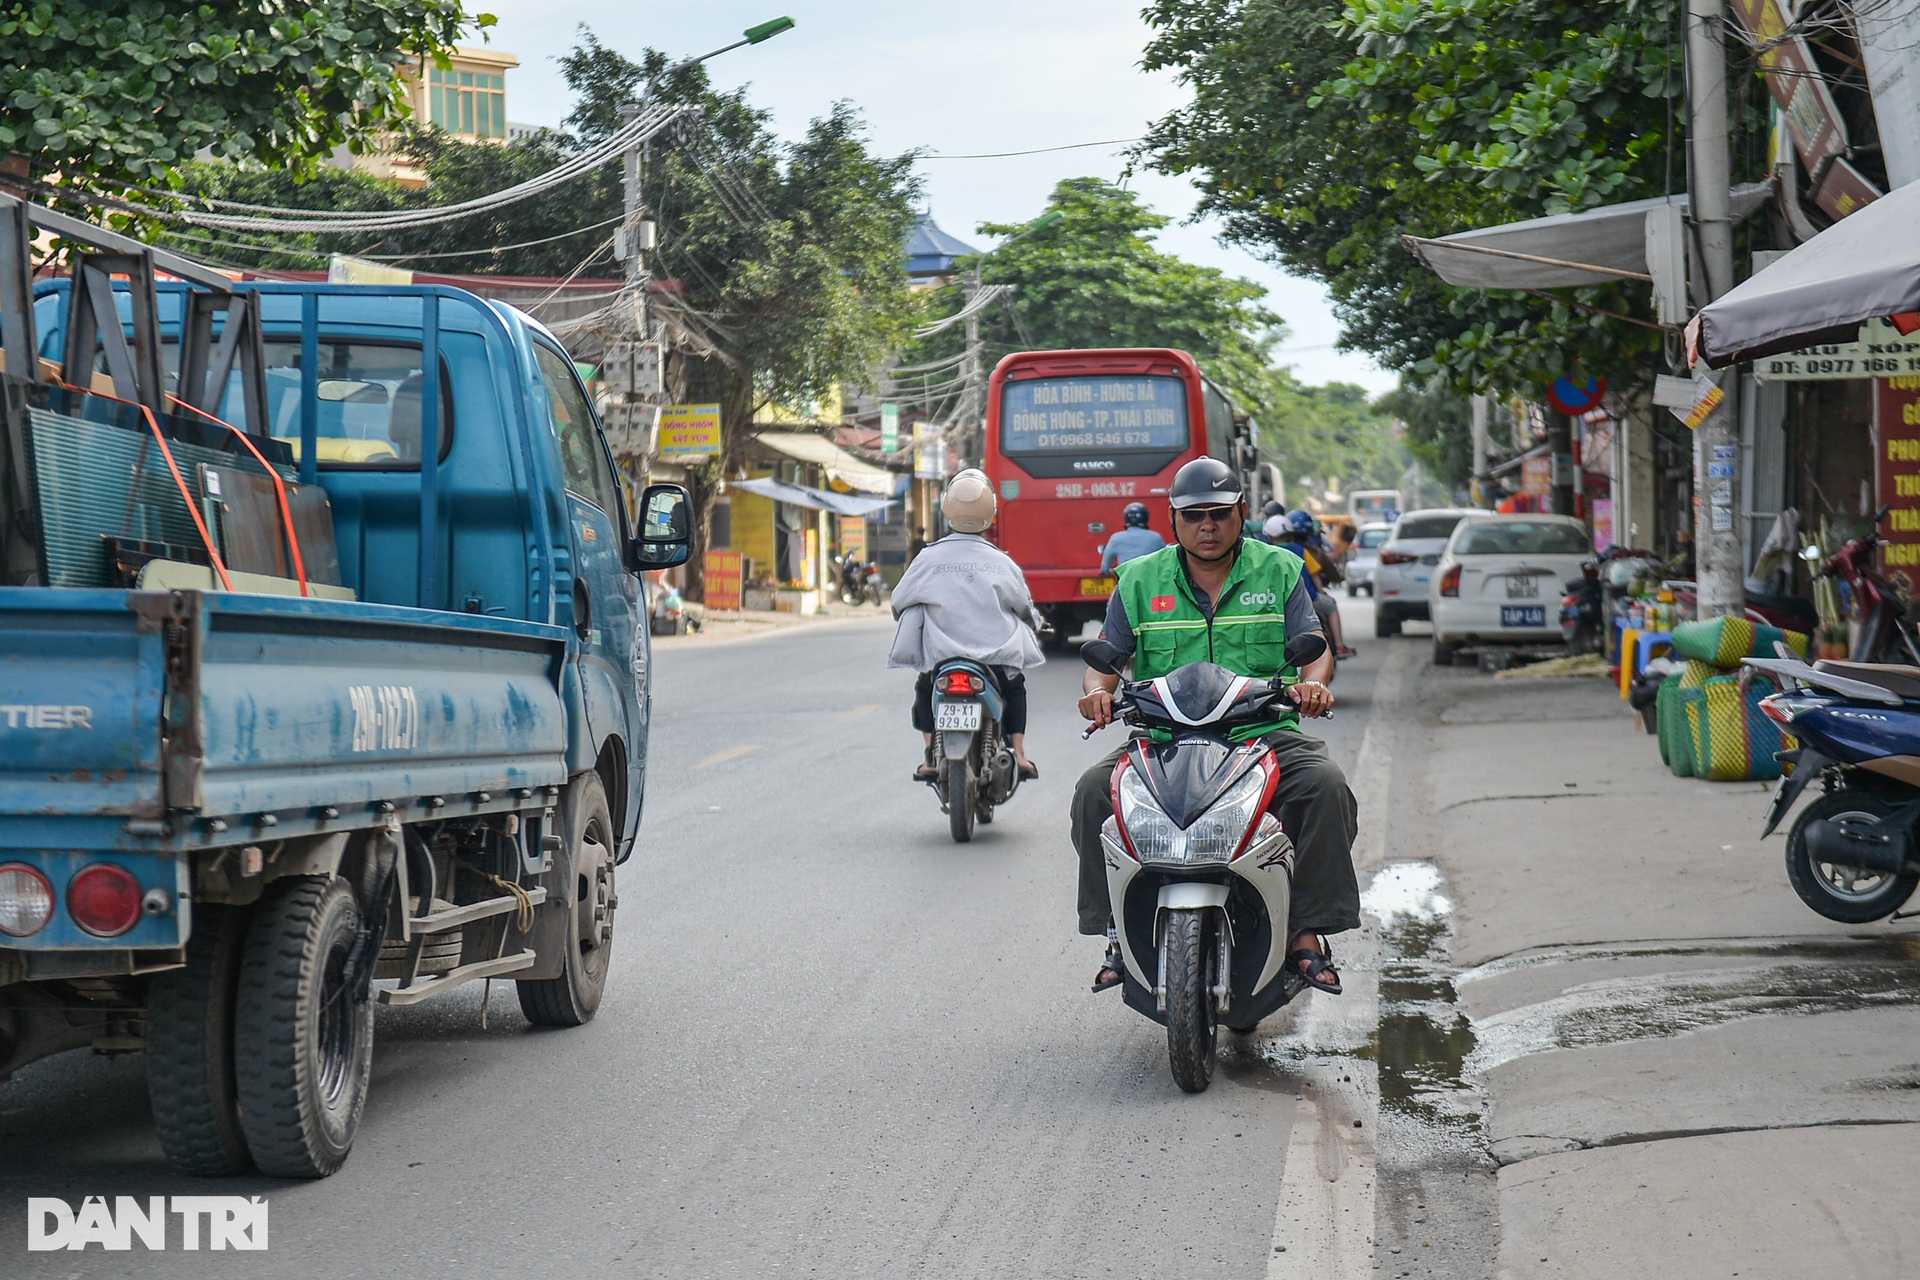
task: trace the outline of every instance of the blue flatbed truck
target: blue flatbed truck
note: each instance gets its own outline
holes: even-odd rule
[[[157,1133],[171,1161],[196,1175],[328,1176],[348,1157],[368,1089],[375,1004],[410,1005],[476,979],[510,979],[533,1023],[578,1026],[596,1011],[609,973],[619,864],[634,848],[645,789],[650,650],[642,572],[684,562],[689,540],[686,492],[652,485],[630,511],[590,401],[560,343],[525,315],[452,288],[236,283],[193,262],[0,194],[0,1080],[26,1062],[69,1049],[145,1052]],[[34,281],[28,249],[37,229],[85,246],[62,281]]]

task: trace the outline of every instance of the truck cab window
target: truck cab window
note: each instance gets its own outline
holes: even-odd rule
[[[534,348],[553,420],[568,489],[612,514],[619,510],[619,490],[600,440],[591,410],[570,362],[541,344]]]
[[[318,344],[316,449],[320,469],[418,470],[422,450],[423,372],[419,345],[323,340]],[[303,382],[299,342],[270,340],[266,344],[266,376],[270,434],[299,452],[301,431],[300,400]],[[439,403],[439,460],[448,458],[453,434],[452,390],[443,359]],[[229,415],[240,412],[236,373],[224,410]]]

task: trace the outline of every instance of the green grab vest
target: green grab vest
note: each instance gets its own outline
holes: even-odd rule
[[[1287,638],[1284,607],[1304,571],[1300,558],[1264,543],[1244,539],[1210,622],[1199,605],[1180,565],[1178,543],[1130,561],[1120,567],[1118,590],[1137,643],[1132,666],[1136,680],[1150,680],[1192,662],[1213,662],[1237,674],[1266,680],[1281,672]],[[1299,729],[1299,714],[1290,711],[1273,722],[1234,731],[1233,739],[1246,740],[1277,729]]]

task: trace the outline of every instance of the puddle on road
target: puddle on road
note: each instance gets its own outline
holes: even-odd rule
[[[1521,1057],[1546,1051],[1676,1036],[1752,1017],[1828,1014],[1871,1008],[1920,1005],[1920,939],[1909,935],[1870,939],[1825,939],[1770,943],[1740,943],[1570,949],[1491,962],[1459,978],[1464,983],[1545,963],[1705,958],[1736,962],[1709,968],[1696,967],[1597,980],[1569,987],[1550,999],[1487,1016],[1476,1024],[1478,1042],[1465,1067],[1476,1075]]]
[[[1438,1146],[1456,1150],[1461,1143],[1476,1141],[1480,1130],[1480,1102],[1467,1080],[1465,1065],[1477,1046],[1475,1030],[1457,1002],[1447,944],[1451,931],[1452,902],[1441,892],[1438,869],[1427,863],[1396,863],[1381,869],[1362,895],[1362,908],[1380,921],[1379,1020],[1371,1048],[1378,1072],[1383,1127],[1397,1117],[1396,1157],[1407,1161],[1433,1157]]]

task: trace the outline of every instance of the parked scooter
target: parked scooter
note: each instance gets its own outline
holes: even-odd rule
[[[1877,527],[1886,519],[1891,508],[1882,508],[1873,519],[1873,531],[1845,543],[1836,551],[1825,557],[1817,545],[1809,545],[1800,553],[1817,577],[1838,578],[1852,598],[1852,614],[1858,621],[1857,637],[1849,652],[1856,660],[1871,663],[1920,663],[1920,643],[1916,642],[1914,626],[1905,619],[1905,607],[1893,585],[1872,568],[1879,542]]]
[[[1208,1087],[1215,1061],[1217,1025],[1246,1033],[1305,989],[1305,978],[1285,963],[1294,855],[1293,843],[1269,809],[1280,767],[1264,742],[1232,743],[1231,730],[1268,721],[1292,704],[1281,676],[1269,681],[1240,676],[1212,663],[1192,663],[1151,681],[1123,683],[1114,698],[1115,717],[1165,738],[1141,737],[1119,758],[1112,785],[1118,808],[1101,829],[1116,935],[1123,963],[1122,990],[1126,1004],[1166,1026],[1170,1069],[1181,1090],[1198,1093]],[[1288,641],[1285,664],[1294,670],[1325,653],[1325,636],[1309,632]],[[1117,653],[1103,640],[1083,646],[1082,655],[1094,669],[1115,675]]]
[[[883,584],[881,574],[876,563],[862,561],[849,552],[839,562],[839,588],[842,601],[850,605],[869,603],[876,605],[882,604]]]
[[[937,773],[931,782],[950,821],[950,832],[955,842],[964,843],[971,841],[976,823],[991,824],[996,807],[1009,801],[1019,785],[1019,770],[1003,729],[1004,698],[992,668],[968,659],[951,659],[938,666],[932,683]]]
[[[1825,791],[1799,814],[1787,836],[1786,862],[1789,881],[1805,903],[1826,918],[1855,925],[1888,917],[1900,909],[1920,881],[1920,860],[1916,860],[1916,830],[1920,828],[1920,776],[1912,764],[1920,752],[1920,673],[1911,668],[1825,660],[1809,665],[1785,654],[1777,659],[1746,659],[1747,664],[1789,681],[1787,690],[1761,700],[1760,710],[1789,731],[1800,745],[1780,757],[1790,770],[1777,784],[1762,836],[1770,835],[1806,788],[1817,778]]]

